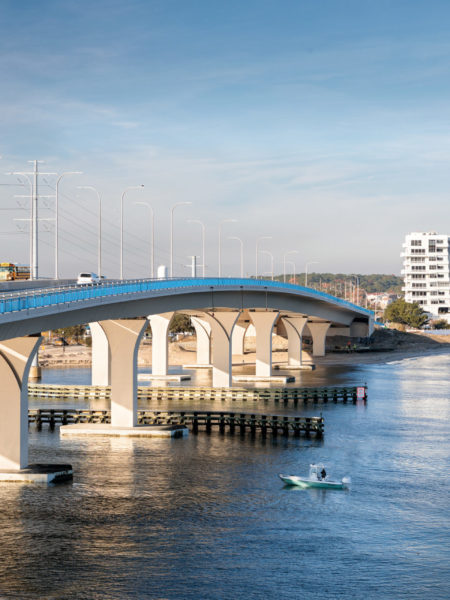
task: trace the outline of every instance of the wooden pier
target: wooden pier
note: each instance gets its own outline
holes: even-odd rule
[[[324,421],[322,417],[306,417],[267,415],[228,412],[194,411],[165,411],[139,410],[138,415],[138,423],[145,425],[186,425],[195,435],[200,429],[210,433],[214,427],[223,434],[227,431],[232,434],[237,431],[241,434],[249,433],[254,436],[258,430],[264,437],[269,433],[273,436],[281,435],[286,437],[290,435],[298,438],[302,433],[306,436],[313,434],[320,439],[324,432]],[[29,409],[28,424],[34,424],[39,431],[43,424],[48,424],[50,429],[54,429],[57,424],[86,423],[110,423],[110,410],[66,409]]]
[[[293,403],[294,405],[312,403],[356,403],[358,398],[358,390],[364,389],[363,401],[367,401],[367,389],[364,385],[359,388],[355,386],[334,387],[270,388],[221,388],[199,387],[166,387],[138,386],[138,399],[150,401],[175,401],[179,400],[188,401],[204,400],[219,401],[258,401],[288,404]],[[29,383],[28,388],[29,397],[35,398],[88,400],[95,399],[110,399],[110,386],[67,385],[41,384]]]

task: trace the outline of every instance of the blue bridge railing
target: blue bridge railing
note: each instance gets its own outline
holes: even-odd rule
[[[0,294],[0,314],[2,314],[83,301],[93,299],[146,292],[199,287],[222,288],[229,286],[247,288],[261,288],[269,290],[281,289],[334,303],[353,310],[357,310],[368,315],[373,315],[373,311],[363,308],[344,300],[310,288],[282,282],[265,280],[233,278],[185,278],[183,279],[154,279],[107,281],[93,284],[68,286],[57,288],[48,288],[29,290],[23,290],[10,293]]]

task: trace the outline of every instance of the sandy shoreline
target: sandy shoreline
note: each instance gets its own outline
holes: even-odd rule
[[[383,350],[360,352],[330,352],[324,357],[314,357],[313,362],[317,365],[335,365],[382,364],[416,357],[450,353],[450,345],[447,341],[426,339],[423,343],[417,342],[389,350]],[[80,345],[70,345],[65,347],[44,345],[39,351],[39,363],[44,368],[75,368],[91,366],[91,348]],[[169,344],[169,365],[174,366],[179,366],[196,363],[195,340],[187,340],[179,342],[173,342]],[[287,364],[287,348],[285,348],[285,340],[276,340],[272,356],[273,366]],[[250,342],[244,355],[233,355],[233,366],[255,364],[255,353]],[[143,344],[139,350],[138,361],[139,366],[151,366],[152,358],[152,349],[151,344]]]

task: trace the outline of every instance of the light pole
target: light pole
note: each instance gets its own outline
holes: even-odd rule
[[[218,266],[218,273],[219,279],[221,276],[222,269],[221,266],[221,244],[222,226],[223,224],[228,223],[237,222],[237,220],[235,219],[224,219],[226,220],[222,220],[219,224],[219,245]]]
[[[59,186],[60,182],[64,176],[71,175],[82,174],[82,172],[77,171],[75,172],[63,172],[58,178],[56,182],[55,193],[55,279],[59,279]]]
[[[151,247],[150,245],[151,253],[150,259],[151,271],[151,278],[154,279],[154,211],[151,205],[147,202],[139,202],[141,201],[133,203],[136,205],[147,206],[150,212],[151,230]]]
[[[206,258],[205,253],[205,226],[203,222],[199,220],[195,219],[190,219],[186,222],[200,224],[202,233],[202,275],[204,279],[205,277]]]
[[[179,206],[186,205],[190,205],[193,203],[189,201],[190,202],[179,202],[172,206],[170,210],[170,276],[172,279],[173,275],[173,213],[175,208]]]
[[[317,264],[320,262],[318,261],[310,261],[305,264],[305,287],[307,287],[308,277],[308,266],[312,264]]]
[[[292,250],[285,253],[284,252],[283,259],[283,282],[286,282],[286,257],[290,254],[296,254],[299,252],[296,250]]]
[[[142,184],[138,186],[131,186],[125,189],[122,194],[121,199],[121,209],[120,232],[120,279],[123,279],[123,209],[124,197],[127,191],[134,189],[139,189],[145,186]]]
[[[258,276],[258,246],[260,241],[267,239],[272,239],[272,236],[262,236],[256,239],[256,246],[255,265],[255,277],[257,280]]]
[[[240,277],[243,278],[244,276],[244,249],[243,251],[244,245],[242,239],[238,237],[234,236],[232,237],[228,237],[229,240],[236,240],[240,242]]]
[[[268,254],[271,259],[271,278],[273,282],[274,276],[274,257],[272,253],[268,251],[264,250],[260,252],[263,254]]]
[[[293,269],[293,274],[294,284],[296,284],[296,265],[294,261],[286,261],[287,266],[288,265],[292,265]]]
[[[97,196],[99,208],[98,231],[98,258],[97,262],[98,276],[101,277],[102,266],[101,262],[102,246],[102,202],[101,195],[95,187],[91,186],[76,186],[80,189],[85,189],[94,191]]]

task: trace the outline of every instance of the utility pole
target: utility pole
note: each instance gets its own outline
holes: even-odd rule
[[[25,176],[30,184],[31,198],[30,234],[30,279],[34,280],[38,278],[39,273],[38,264],[38,224],[39,220],[38,215],[38,203],[39,199],[38,184],[38,175],[55,175],[55,173],[39,173],[38,163],[42,161],[34,160],[29,162],[33,164],[33,172],[14,172],[9,174]],[[32,183],[29,176],[33,176],[33,183]],[[45,196],[49,198],[53,196]]]
[[[32,247],[33,263],[34,264],[30,265],[31,269],[31,279],[38,280],[38,161],[34,159],[34,190],[32,202]]]

